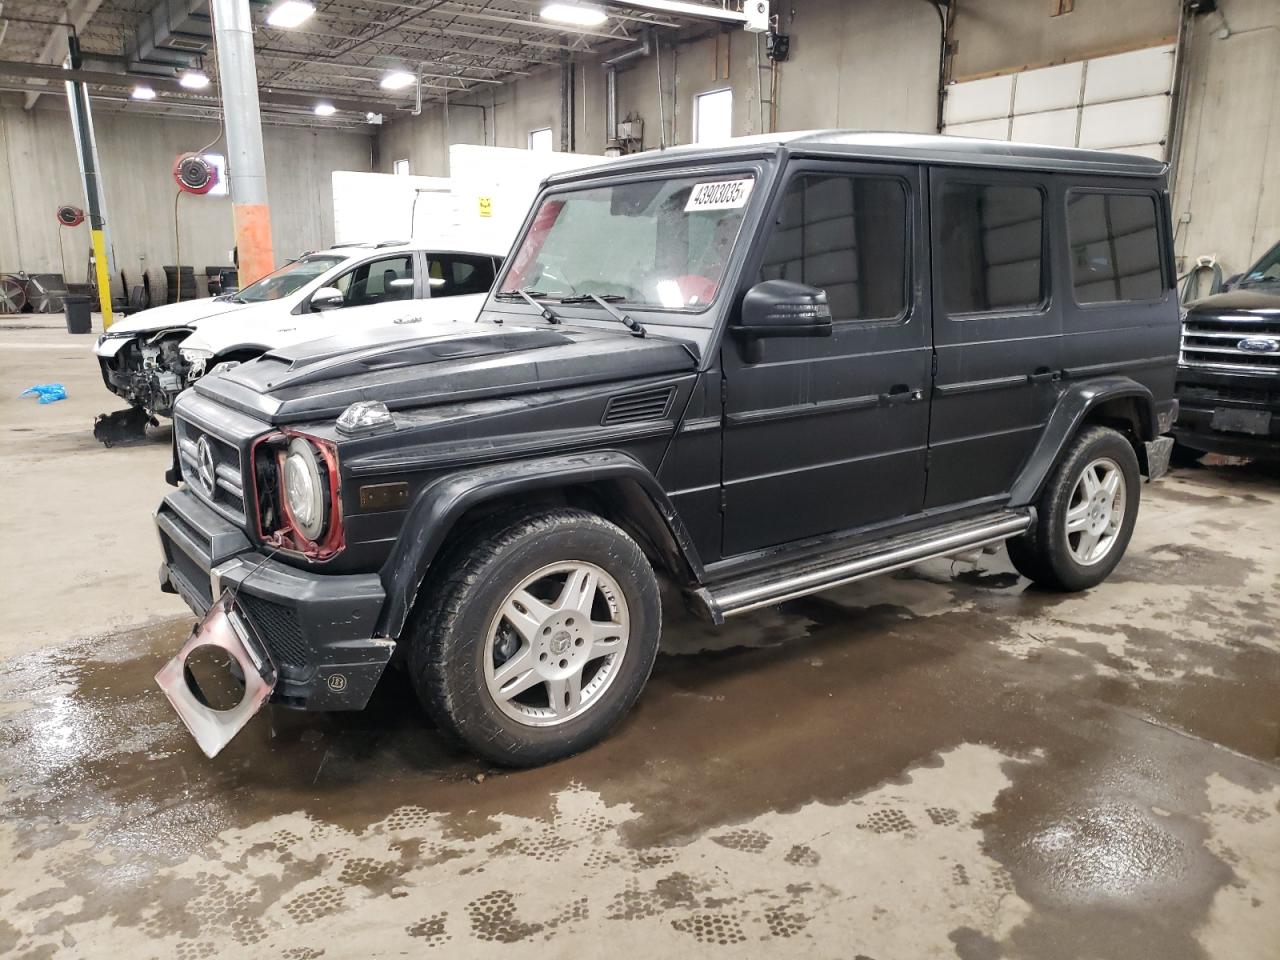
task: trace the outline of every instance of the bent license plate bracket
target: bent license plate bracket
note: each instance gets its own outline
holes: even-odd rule
[[[175,710],[206,756],[212,759],[236,736],[269,698],[277,680],[275,668],[248,620],[236,608],[231,591],[224,591],[176,655],[157,673],[155,679]],[[191,688],[187,678],[186,662],[192,651],[204,646],[213,646],[224,650],[238,665],[244,680],[244,693],[240,703],[228,710],[216,710],[202,702]]]

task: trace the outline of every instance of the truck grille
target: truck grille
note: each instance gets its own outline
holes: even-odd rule
[[[203,429],[190,421],[176,417],[174,424],[178,452],[184,481],[195,494],[228,519],[240,523],[246,520],[243,484],[243,474],[240,450],[235,444]],[[211,485],[207,476],[202,476],[199,460],[202,439],[206,442],[214,469]]]
[[[1187,317],[1183,325],[1180,364],[1184,366],[1243,373],[1280,375],[1280,349],[1259,351],[1242,348],[1241,344],[1251,341],[1273,341],[1280,345],[1280,320],[1258,319],[1247,317],[1203,317],[1192,314]]]

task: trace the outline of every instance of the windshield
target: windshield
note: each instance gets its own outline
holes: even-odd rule
[[[500,293],[532,292],[533,296],[560,299],[595,295],[614,298],[635,306],[697,312],[705,308],[717,294],[755,182],[752,176],[729,179],[697,178],[637,181],[564,193],[543,200],[504,280]]]
[[[278,300],[297,291],[314,279],[341,263],[344,258],[332,255],[309,255],[293,262],[232,295],[235,299],[248,303],[256,303]]]
[[[1279,243],[1266,254],[1238,281],[1238,285],[1247,285],[1259,283],[1274,283],[1280,280],[1280,244]]]

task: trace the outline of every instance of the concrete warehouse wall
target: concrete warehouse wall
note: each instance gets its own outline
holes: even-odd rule
[[[788,130],[823,127],[932,131],[936,129],[936,82],[939,44],[939,18],[923,0],[792,0],[784,14],[784,28],[791,36],[791,59],[779,67],[778,129]],[[769,131],[768,89],[768,72],[757,69],[757,61],[767,65],[762,40],[737,28],[722,32],[711,26],[682,33],[661,30],[662,98],[658,93],[658,57],[650,56],[633,62],[618,74],[619,120],[631,113],[645,120],[645,149],[692,141],[696,94],[729,87],[734,91],[734,133],[739,136]],[[469,94],[465,101],[484,106],[488,124],[481,136],[481,111],[451,104],[446,124],[444,107],[432,103],[416,118],[401,114],[384,124],[380,132],[380,170],[390,172],[396,159],[410,159],[412,174],[446,175],[448,143],[480,143],[525,148],[530,131],[550,126],[558,150],[560,139],[560,67],[552,67],[509,84]],[[605,141],[605,72],[597,56],[574,57],[576,153],[602,153]]]
[[[1211,15],[1195,19],[1190,42],[1183,134],[1174,192],[1174,215],[1178,220],[1176,247],[1180,256],[1217,255],[1227,275],[1241,272],[1280,238],[1280,2],[1276,0],[1219,0],[1222,17]]]
[[[69,229],[57,227],[53,214],[61,202],[84,206],[70,123],[65,107],[49,106],[26,112],[9,100],[0,107],[0,271],[62,272],[59,250],[60,234],[70,282],[84,282],[89,238],[87,225]],[[148,116],[141,107],[135,111],[96,110],[95,124],[117,271],[124,269],[135,283],[144,264],[163,295],[164,265],[175,263],[174,202],[177,189],[170,172],[177,154],[203,147],[219,132],[216,124],[204,121]],[[331,174],[334,170],[370,170],[372,141],[368,135],[267,125],[264,137],[276,262],[333,241]],[[234,242],[230,198],[183,195],[180,206],[182,260],[202,276],[205,265],[225,265]],[[226,152],[216,144],[211,152]]]

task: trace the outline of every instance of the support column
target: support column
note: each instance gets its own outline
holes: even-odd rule
[[[227,141],[229,190],[232,203],[240,285],[245,286],[273,272],[274,264],[261,120],[249,0],[212,0],[211,6],[216,44],[219,79]]]
[[[67,81],[65,85],[88,214],[100,310],[103,318],[104,330],[109,328],[113,321],[110,281],[112,274],[106,230],[105,208],[87,85],[80,81]],[[73,70],[82,66],[77,37],[73,35],[69,38],[69,63]]]

